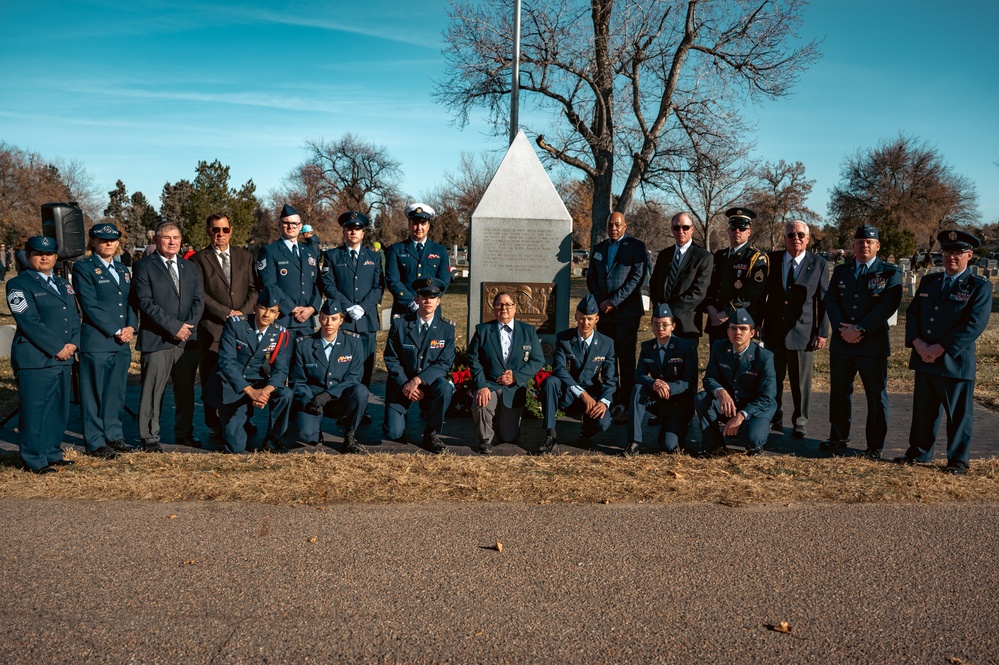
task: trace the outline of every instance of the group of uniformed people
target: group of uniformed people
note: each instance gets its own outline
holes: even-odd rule
[[[289,204],[281,211],[281,238],[261,249],[252,270],[248,251],[228,245],[232,229],[224,213],[211,214],[206,222],[211,244],[188,261],[179,256],[180,230],[171,223],[160,224],[154,239],[155,250],[129,270],[116,259],[120,234],[113,224],[97,224],[89,231],[92,254],[74,264],[72,284],[55,274],[56,241],[39,235],[26,241],[27,269],[7,284],[7,301],[18,327],[11,353],[21,401],[21,454],[29,470],[47,474],[66,462],[59,447],[69,414],[70,373],[75,355],[80,359],[80,397],[87,454],[110,459],[134,448],[124,441],[121,419],[132,339],[141,353],[142,393],[138,417],[142,451],[160,452],[159,415],[166,384],[173,381],[177,407],[175,442],[200,448],[193,431],[193,381],[200,365],[207,425],[229,453],[245,452],[253,409],[271,409],[262,449],[282,453],[289,434],[305,444],[320,441],[324,415],[343,424],[346,452],[361,452],[355,430],[370,419],[366,412],[379,323],[378,306],[388,282],[393,316],[383,357],[388,371],[383,435],[392,441],[404,438],[409,407],[417,401],[426,422],[422,445],[436,454],[447,450],[439,435],[455,389],[449,375],[455,358],[454,323],[440,315],[440,301],[451,280],[447,249],[427,237],[434,211],[423,203],[406,206],[410,237],[387,248],[385,259],[363,244],[368,217],[352,210],[339,217],[344,243],[323,252],[314,233],[301,240],[302,219]],[[887,426],[888,320],[901,301],[900,270],[878,258],[878,229],[867,225],[857,228],[853,245],[856,260],[836,267],[830,278],[826,261],[807,250],[809,227],[798,220],[786,224],[786,250],[767,254],[748,245],[754,212],[738,207],[728,211],[730,246],[711,254],[693,244],[691,215],[680,212],[670,221],[676,244],[660,253],[650,283],[653,336],[636,351],[648,257],[644,243],[627,235],[624,215],[614,212],[608,223],[608,239],[593,248],[587,280],[590,293],[577,304],[574,327],[557,335],[551,374],[538,386],[546,435],[538,453],[550,453],[557,443],[556,412],[580,415],[583,443],[616,421],[627,423],[627,455],[641,453],[643,421],[650,413],[660,425],[656,449],[678,453],[695,413],[702,432],[702,455],[710,456],[733,444],[759,455],[771,429],[782,429],[781,389],[785,375],[791,377],[793,436],[806,436],[813,355],[831,335],[831,436],[819,446],[832,451],[848,447],[852,385],[859,372],[869,405],[865,455],[879,460]],[[951,229],[940,234],[945,272],[925,277],[907,313],[906,336],[916,374],[912,431],[904,462],[929,461],[941,412],[948,416],[948,472],[963,473],[968,466],[976,342],[991,312],[991,282],[971,275],[967,267],[978,239]],[[527,385],[546,361],[534,326],[516,320],[516,295],[501,291],[492,302],[495,319],[475,326],[467,348],[479,452],[489,455],[495,442],[517,441]],[[705,313],[712,348],[699,393],[697,343]]]

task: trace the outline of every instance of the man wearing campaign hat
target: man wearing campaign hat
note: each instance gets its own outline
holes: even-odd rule
[[[576,327],[557,333],[551,373],[540,385],[540,396],[546,434],[538,454],[550,454],[557,442],[556,425],[556,414],[559,409],[568,414],[582,413],[580,440],[587,444],[597,431],[606,431],[613,422],[609,411],[618,382],[613,340],[595,330],[600,317],[598,301],[591,293],[580,300],[575,313]]]
[[[130,343],[138,326],[136,311],[130,306],[131,274],[117,258],[121,233],[113,223],[100,223],[89,229],[90,256],[75,262],[73,266],[73,284],[83,317],[81,331],[79,381],[82,427],[87,454],[111,459],[131,449],[125,442],[122,424],[128,370],[131,360]]]
[[[223,429],[224,450],[231,453],[241,453],[247,450],[247,434],[245,426],[252,408],[270,407],[268,430],[262,449],[273,452],[283,452],[282,438],[287,430],[293,397],[293,391],[286,386],[291,360],[293,343],[287,330],[275,322],[280,316],[279,300],[270,288],[264,287],[257,295],[252,318],[240,315],[226,319],[220,339],[216,369],[205,382],[205,401],[216,409]]]
[[[449,379],[455,356],[455,323],[440,316],[438,310],[445,283],[433,277],[415,281],[410,287],[416,293],[417,311],[392,319],[384,354],[384,359],[387,371],[385,410],[383,433],[389,440],[401,440],[405,435],[407,414],[412,403],[419,402],[427,420],[423,436],[423,446],[435,454],[446,452],[446,445],[440,440],[445,415],[454,394],[454,388]]]
[[[761,454],[768,438],[770,422],[776,410],[776,382],[772,353],[753,340],[755,333],[755,321],[746,309],[738,308],[728,320],[728,339],[712,343],[709,361],[703,381],[704,390],[695,398],[695,408],[700,418],[702,433],[702,456],[709,457],[721,451],[729,443],[745,447],[748,456]]]
[[[404,213],[409,221],[410,235],[406,240],[390,245],[385,252],[386,263],[385,270],[387,284],[393,298],[392,316],[400,316],[418,308],[411,284],[422,279],[435,278],[443,282],[445,292],[450,284],[451,278],[448,252],[446,246],[429,239],[428,235],[431,221],[435,218],[435,211],[429,206],[423,203],[412,203],[406,206]]]
[[[708,315],[706,330],[712,342],[726,338],[728,334],[728,319],[736,309],[743,308],[753,317],[758,317],[758,307],[763,298],[769,271],[769,260],[767,254],[750,246],[748,242],[752,231],[751,224],[757,213],[746,208],[732,208],[725,212],[728,221],[729,248],[717,250],[714,254],[711,281],[703,305]]]
[[[912,348],[909,367],[915,371],[913,411],[908,450],[898,461],[931,463],[942,409],[947,418],[947,473],[962,475],[967,472],[975,411],[973,397],[976,372],[976,340],[986,328],[992,307],[992,283],[988,280],[971,274],[968,265],[981,241],[969,233],[954,229],[940,232],[937,237],[942,249],[944,272],[924,276],[906,312],[906,346]]]
[[[669,305],[661,303],[653,307],[652,330],[655,338],[642,342],[631,400],[631,412],[628,428],[628,445],[625,452],[629,457],[639,454],[642,444],[644,416],[649,409],[659,417],[660,429],[657,439],[657,448],[668,453],[680,452],[694,409],[694,394],[697,390],[698,358],[696,339],[684,339],[673,334],[676,327],[676,320]]]
[[[35,236],[28,239],[25,245],[26,268],[6,284],[7,302],[16,326],[11,348],[11,363],[18,385],[20,454],[28,470],[41,474],[56,472],[56,467],[73,463],[63,459],[61,445],[69,414],[71,370],[74,356],[80,344],[80,321],[74,290],[71,284],[53,273],[58,247],[55,239],[45,236]]]
[[[377,331],[381,328],[378,306],[384,291],[384,280],[379,255],[369,248],[361,245],[369,222],[367,215],[349,210],[338,217],[338,222],[342,228],[344,242],[340,246],[326,251],[321,271],[322,291],[327,298],[336,300],[346,316],[341,329],[359,337],[363,344],[364,352],[364,373],[362,381],[366,385],[370,385],[374,364]],[[364,422],[371,423],[370,418],[365,411]]]
[[[282,318],[277,322],[297,337],[309,336],[315,329],[314,318],[319,309],[322,299],[318,283],[319,265],[319,251],[315,245],[300,243],[298,239],[302,224],[301,217],[291,205],[285,204],[280,215],[280,239],[261,248],[257,258],[256,269],[261,285],[270,287],[280,303]]]
[[[830,348],[830,436],[819,445],[822,450],[836,451],[848,448],[850,436],[853,384],[858,373],[863,385],[868,408],[866,428],[866,457],[873,460],[880,459],[887,431],[887,359],[890,354],[889,319],[898,309],[902,296],[901,271],[895,266],[879,259],[876,254],[880,248],[878,228],[865,224],[856,229],[853,242],[854,261],[835,266],[825,300],[831,333]]]
[[[355,335],[348,335],[340,330],[345,318],[337,300],[331,297],[322,304],[319,317],[319,332],[299,340],[295,346],[290,374],[290,384],[295,394],[295,403],[301,408],[297,420],[300,442],[312,444],[322,439],[321,424],[324,415],[341,420],[345,423],[344,443],[347,454],[364,452],[356,438],[356,431],[360,426],[368,398],[368,388],[362,381],[364,366],[364,350],[362,342]]]

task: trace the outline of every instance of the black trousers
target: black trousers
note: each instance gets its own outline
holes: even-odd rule
[[[627,409],[634,384],[637,361],[637,340],[640,317],[617,318],[612,314],[608,316],[602,316],[597,324],[597,331],[613,339],[616,356],[619,382],[614,397],[614,403],[626,407]]]

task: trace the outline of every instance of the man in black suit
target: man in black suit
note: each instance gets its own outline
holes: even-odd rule
[[[703,305],[708,315],[707,331],[712,342],[728,338],[728,320],[737,309],[744,308],[754,319],[759,317],[758,308],[764,294],[769,267],[769,260],[767,254],[750,246],[751,224],[756,215],[753,211],[743,208],[732,208],[725,213],[729,220],[728,232],[730,247],[716,251],[714,255],[711,282]]]
[[[155,251],[134,264],[130,297],[139,314],[139,332],[136,347],[141,353],[141,376],[142,384],[139,413],[139,430],[142,448],[149,452],[161,452],[159,419],[164,391],[168,382],[173,381],[176,408],[175,421],[175,440],[177,444],[200,447],[201,441],[193,433],[194,381],[199,359],[196,327],[204,310],[204,293],[200,272],[195,264],[180,257],[181,233],[176,224],[165,222],[157,227],[154,237]]]
[[[771,268],[767,282],[762,320],[762,338],[767,349],[773,353],[777,386],[776,397],[777,410],[772,422],[771,430],[782,431],[782,399],[784,379],[789,375],[793,404],[792,424],[794,438],[804,438],[809,417],[814,351],[824,349],[829,333],[829,324],[824,301],[829,284],[829,269],[825,259],[806,250],[810,238],[809,227],[803,221],[791,221],[785,225],[785,251],[772,252],[769,258]]]
[[[676,326],[672,334],[685,339],[697,339],[702,335],[703,314],[699,308],[707,293],[711,278],[713,262],[713,255],[706,250],[693,244],[693,223],[689,213],[679,213],[671,219],[671,230],[675,240],[675,245],[662,250],[657,258],[650,282],[650,295],[654,312],[656,305],[665,303],[669,306]]]
[[[212,243],[198,252],[191,259],[199,268],[205,293],[204,313],[198,325],[199,358],[199,369],[206,424],[213,436],[221,437],[222,432],[217,410],[204,401],[205,386],[218,361],[219,345],[224,323],[230,318],[242,316],[252,317],[257,296],[252,255],[245,249],[231,245],[232,225],[225,214],[218,212],[208,216],[206,222],[206,232]]]
[[[615,402],[612,413],[616,421],[623,421],[634,380],[637,349],[637,336],[640,320],[644,313],[641,288],[647,275],[648,265],[648,252],[644,243],[626,234],[627,224],[623,213],[613,212],[607,223],[608,240],[600,241],[592,251],[587,276],[587,287],[597,300],[600,311],[600,318],[596,331],[613,339],[618,360],[620,387],[615,393]]]

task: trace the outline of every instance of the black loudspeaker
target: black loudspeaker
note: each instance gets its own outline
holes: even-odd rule
[[[86,235],[84,231],[84,217],[81,209],[73,203],[46,203],[41,206],[42,228],[43,235],[54,238],[58,245],[58,256],[60,260],[74,259],[84,254],[86,250]]]

